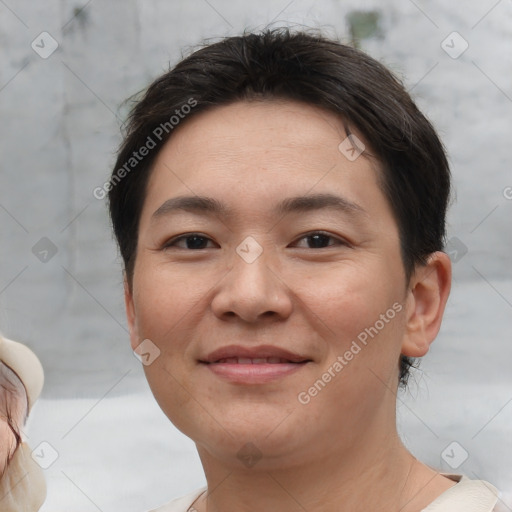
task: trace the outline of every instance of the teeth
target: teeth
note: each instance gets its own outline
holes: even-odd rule
[[[247,358],[241,357],[237,358],[234,357],[221,359],[216,363],[236,364],[272,364],[289,363],[292,362],[278,357],[260,358]]]

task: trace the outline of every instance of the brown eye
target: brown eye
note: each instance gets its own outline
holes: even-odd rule
[[[315,249],[324,248],[336,245],[349,245],[342,240],[327,233],[323,232],[312,232],[300,238],[299,241],[306,240],[306,248],[311,248]],[[299,242],[297,245],[300,245]],[[303,247],[305,245],[301,245]]]
[[[184,249],[193,250],[206,249],[208,242],[212,242],[209,238],[203,235],[196,233],[192,233],[190,234],[182,235],[173,239],[168,242],[166,242],[163,248],[167,249],[168,248],[176,247]]]
[[[305,238],[307,239],[309,243],[311,248],[321,248],[329,246],[329,240],[333,238],[332,237],[322,234],[316,234],[312,235],[309,235]]]

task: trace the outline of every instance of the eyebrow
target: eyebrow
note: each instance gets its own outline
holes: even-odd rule
[[[282,200],[274,209],[274,214],[283,215],[291,213],[305,212],[325,209],[333,209],[355,217],[364,216],[368,216],[367,212],[359,205],[340,196],[328,193],[291,197]],[[166,200],[153,214],[152,219],[156,219],[176,212],[181,210],[199,214],[206,214],[217,215],[223,217],[230,217],[234,216],[234,212],[224,204],[214,198],[202,196],[180,196]]]
[[[367,212],[359,205],[340,196],[327,193],[293,197],[285,199],[277,205],[276,213],[283,214],[312,211],[323,209],[334,209],[353,216],[363,215],[368,216]]]

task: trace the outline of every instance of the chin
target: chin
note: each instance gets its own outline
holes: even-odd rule
[[[227,437],[226,432],[221,432],[216,435],[211,435],[200,440],[195,440],[201,459],[211,457],[236,470],[244,469],[266,471],[273,471],[290,467],[304,462],[304,456],[299,453],[299,446],[304,447],[304,441],[295,440],[287,436],[271,435],[265,438],[259,431],[259,437],[252,437],[250,432],[242,433]]]

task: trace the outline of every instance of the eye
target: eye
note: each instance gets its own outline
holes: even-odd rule
[[[177,247],[177,248],[193,250],[206,249],[208,242],[211,242],[211,239],[199,233],[191,233],[187,234],[181,235],[170,240],[165,243],[162,248],[165,249]]]
[[[349,244],[345,241],[328,233],[320,231],[309,233],[303,236],[296,242],[296,246],[301,246],[300,243],[301,241],[305,240],[307,245],[306,248],[313,248],[315,249],[324,248],[337,245],[343,245],[348,246]],[[301,247],[304,247],[303,243]]]

